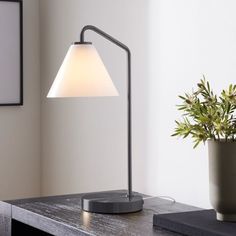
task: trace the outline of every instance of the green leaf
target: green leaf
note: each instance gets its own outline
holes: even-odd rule
[[[180,98],[184,100],[186,100],[186,98],[182,96],[177,96]]]
[[[209,93],[210,91],[210,86],[208,80],[207,82],[207,86]]]
[[[199,140],[197,141],[196,141],[194,146],[193,147],[194,149],[199,145],[201,141]]]

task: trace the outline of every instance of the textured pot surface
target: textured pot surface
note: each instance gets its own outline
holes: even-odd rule
[[[230,221],[236,221],[236,142],[220,140],[221,141],[209,140],[208,142],[209,164],[209,170],[210,192],[210,201],[213,207],[217,211],[217,220]]]

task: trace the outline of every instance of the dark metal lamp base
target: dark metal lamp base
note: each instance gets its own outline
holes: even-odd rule
[[[83,210],[89,212],[97,213],[112,214],[130,213],[135,212],[141,211],[143,208],[143,204],[144,202],[142,196],[133,194],[132,198],[127,197],[127,193],[123,192],[117,192],[111,191],[113,192],[109,192],[93,193],[84,195],[81,200]]]

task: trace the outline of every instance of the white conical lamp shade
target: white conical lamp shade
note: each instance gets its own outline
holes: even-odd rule
[[[95,48],[92,44],[72,44],[59,70],[57,75],[47,96],[47,97],[51,98],[56,97],[84,97],[107,96],[118,96],[118,93],[103,63],[98,53]]]

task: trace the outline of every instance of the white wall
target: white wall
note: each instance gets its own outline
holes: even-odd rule
[[[98,1],[90,0],[40,0],[41,20],[41,55],[42,103],[42,189],[43,195],[57,194],[127,188],[126,159],[126,142],[126,54],[120,49],[95,34],[90,32],[86,33],[86,38],[94,42],[104,61],[120,93],[120,97],[101,98],[47,99],[46,96],[70,44],[78,39],[81,28],[87,24],[93,24],[109,33],[129,46],[133,54],[133,79],[134,117],[133,121],[134,163],[134,189],[144,191],[146,184],[145,178],[146,148],[146,121],[147,107],[146,103],[147,97],[146,91],[147,79],[147,12],[148,7],[145,0],[134,0],[130,1],[122,0],[117,1],[103,0]]]
[[[102,0],[98,1],[92,0],[40,0],[41,20],[41,36],[42,122],[42,191],[44,195],[102,190],[107,189],[126,188],[126,157],[125,68],[124,53],[91,32],[86,37],[95,43],[121,95],[117,98],[69,99],[60,99],[50,100],[46,99],[46,95],[67,50],[70,43],[79,38],[79,32],[83,25],[94,24],[130,46],[133,56],[133,111],[134,189],[143,192],[154,195],[169,195],[182,202],[204,207],[209,207],[208,194],[208,172],[207,147],[202,146],[193,151],[191,140],[182,141],[170,137],[174,127],[174,120],[180,118],[175,106],[178,102],[177,95],[191,90],[204,73],[218,92],[222,86],[226,86],[235,79],[236,45],[235,9],[236,3],[232,0],[158,0],[118,1]]]
[[[40,194],[40,77],[39,54],[39,11],[38,0],[24,0],[24,14],[23,18],[24,24],[24,100],[24,106],[20,107],[0,107],[0,179],[0,199],[10,199],[37,196]]]
[[[207,78],[218,93],[222,87],[227,87],[229,83],[235,83],[236,73],[236,33],[235,16],[236,2],[232,0],[177,0],[150,0],[150,39],[149,43],[150,59],[150,74],[149,89],[150,87],[148,122],[149,126],[148,145],[148,192],[152,194],[170,195],[180,201],[204,207],[209,207],[208,194],[208,171],[207,146],[202,146],[193,151],[192,146],[192,142],[179,140],[169,137],[174,128],[174,124],[173,120],[180,118],[179,114],[176,110],[175,106],[179,101],[176,96],[186,91],[191,91],[192,87],[198,82],[202,74],[205,74]]]

